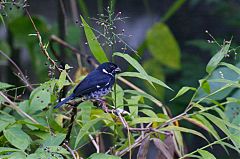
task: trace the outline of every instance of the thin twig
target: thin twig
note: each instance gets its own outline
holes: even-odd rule
[[[0,91],[0,97],[1,95],[4,99],[5,100],[10,104],[5,106],[7,106],[17,111],[19,115],[22,115],[20,116],[25,117],[32,121],[33,123],[38,124],[40,123],[38,122],[33,118],[22,110],[14,103],[6,96],[4,95],[2,91]]]
[[[42,42],[41,36],[40,33],[37,28],[30,14],[27,9],[25,10],[31,22],[36,33],[36,35],[39,41],[39,45],[43,54],[47,57],[48,61],[50,61],[51,65],[52,63],[55,68],[56,66],[56,68],[60,73],[61,71],[61,70],[55,62],[49,55],[49,54],[46,49],[46,48]],[[70,82],[73,83],[73,82],[68,74],[67,73],[67,77]]]
[[[99,153],[100,151],[99,145],[97,143],[91,134],[88,135],[93,144],[96,149],[96,152]]]
[[[63,146],[65,146],[71,154],[72,155],[74,159],[78,159],[77,158],[75,154],[75,151],[70,148],[66,143],[63,143]]]
[[[21,80],[31,92],[33,89],[32,85],[31,85],[26,77],[16,63],[2,51],[0,49],[0,52],[4,57],[8,59],[8,60],[15,68],[18,72],[17,75],[21,75],[19,76],[18,76]]]

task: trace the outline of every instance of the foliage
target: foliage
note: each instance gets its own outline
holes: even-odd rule
[[[147,70],[154,70],[148,65],[140,63],[136,56],[141,56],[141,52],[138,54],[130,48],[134,54],[128,54],[115,48],[110,51],[102,46],[98,37],[102,33],[91,27],[83,17],[81,18],[87,43],[95,59],[101,64],[112,58],[115,62],[119,59],[129,64],[129,69],[117,76],[118,80],[111,94],[105,98],[108,109],[101,108],[99,102],[87,101],[79,103],[77,109],[67,105],[62,109],[53,109],[62,93],[66,95],[71,93],[72,89],[65,91],[67,86],[75,87],[76,83],[69,78],[69,65],[65,65],[65,69],[60,69],[53,59],[45,53],[49,51],[47,39],[49,30],[43,21],[35,17],[32,24],[27,16],[21,16],[6,22],[6,27],[14,34],[18,45],[28,46],[35,68],[40,76],[44,76],[43,83],[35,85],[33,90],[27,85],[19,86],[0,82],[0,158],[19,158],[23,159],[44,158],[73,158],[82,157],[92,159],[117,159],[123,157],[133,158],[133,152],[138,150],[137,155],[145,158],[150,151],[149,145],[154,146],[163,155],[158,157],[174,158],[174,153],[181,159],[188,157],[215,159],[214,155],[208,148],[215,145],[220,145],[226,152],[230,149],[240,152],[240,142],[239,137],[240,133],[239,96],[239,81],[240,71],[239,64],[231,64],[226,57],[235,51],[231,46],[232,41],[224,41],[215,52],[217,52],[207,64],[205,76],[200,79],[198,87],[192,86],[184,86],[174,93],[172,87],[168,86],[162,78],[154,77]],[[153,58],[148,61],[154,61],[161,64],[160,69],[165,67],[169,69],[176,70],[181,68],[180,58],[181,54],[177,41],[165,21],[186,1],[178,0],[173,5],[162,21],[155,24],[149,30],[146,37],[145,44]],[[187,104],[178,105],[185,109],[178,115],[172,118],[166,104],[160,101],[158,95],[161,89],[170,91],[175,94],[169,105],[188,95],[191,99],[186,98]],[[206,145],[190,152],[185,151],[185,138],[182,134],[190,135],[195,139],[202,140]],[[47,68],[38,66],[46,62],[51,63],[52,71],[60,71],[58,76],[47,77]],[[109,23],[111,27],[114,26],[112,16],[112,8],[107,8],[109,21],[103,21]],[[138,88],[131,78],[136,78],[137,83],[147,83],[146,89]],[[120,37],[113,30],[109,36],[111,42]],[[81,79],[85,76],[83,68],[80,68]],[[39,31],[39,35],[33,27],[34,23]],[[13,26],[20,26],[21,33]],[[43,46],[36,45],[43,39]],[[88,15],[88,10],[84,8],[84,15]],[[124,48],[129,46],[123,40]],[[90,61],[94,67],[98,63]],[[86,151],[87,147],[92,147],[91,151]],[[80,52],[75,48],[69,47],[76,52]],[[28,33],[35,37],[27,37]],[[29,89],[29,93],[25,93],[25,89]],[[69,132],[71,138],[67,141]],[[162,39],[163,43],[155,39]],[[85,5],[83,0],[79,2]],[[42,31],[47,35],[41,35]],[[21,93],[26,95],[21,97]],[[188,122],[186,126],[184,121]]]

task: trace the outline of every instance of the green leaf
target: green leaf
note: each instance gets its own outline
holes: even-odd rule
[[[174,126],[169,126],[159,129],[162,131],[179,131],[187,133],[190,133],[198,136],[206,140],[207,141],[208,141],[206,137],[201,133],[197,131],[190,129],[182,127]]]
[[[154,87],[154,86],[149,76],[141,65],[142,64],[137,63],[139,62],[130,56],[131,55],[120,53],[121,52],[117,52],[113,53],[113,56],[118,56],[123,58],[137,70],[150,84]]]
[[[150,52],[154,57],[157,60],[162,63],[162,64],[174,69],[180,69],[180,49],[176,40],[170,30],[166,24],[159,22],[161,23],[156,23],[147,33],[147,44]]]
[[[63,87],[65,83],[67,75],[67,74],[66,70],[63,70],[60,75],[59,80],[57,82],[58,87],[58,91],[60,91]]]
[[[138,118],[134,118],[130,123],[130,125],[134,125],[140,123],[144,123],[159,122],[165,122],[166,120],[167,119],[160,118],[146,117],[140,117]]]
[[[195,91],[196,91],[196,88],[192,87],[182,87],[178,92],[176,96],[169,101],[171,101],[181,96],[190,90]]]
[[[7,83],[0,82],[0,90],[6,89],[12,87],[13,87],[15,86]]]
[[[14,146],[22,150],[25,150],[30,144],[32,140],[31,139],[23,130],[22,132],[22,129],[18,127],[11,127],[3,131],[4,135],[9,142]]]
[[[29,100],[29,105],[27,109],[27,113],[32,114],[47,107],[50,102],[51,104],[51,99],[53,92],[54,87],[57,80],[51,80],[49,81],[44,83],[38,87],[33,90],[30,95]]]
[[[239,89],[235,91],[231,98],[230,97],[226,99],[230,102],[232,103],[228,103],[225,108],[225,113],[231,123],[234,119],[235,121],[236,116],[237,118],[239,113],[240,114],[240,90]]]
[[[125,93],[128,93],[138,95],[148,99],[154,102],[158,100],[152,96],[148,94],[143,92],[139,92],[135,90],[124,90]]]
[[[93,124],[95,124],[101,120],[104,120],[101,118],[97,118],[95,119],[90,121],[83,125],[83,126],[80,130],[76,138],[74,148],[76,149],[81,139],[87,134],[88,134],[89,129],[95,125]]]
[[[53,135],[51,134],[50,134],[42,141],[44,141],[42,145],[44,146],[42,147],[51,146],[58,146],[62,143],[66,136],[67,135],[62,133],[58,133]]]
[[[187,1],[185,0],[178,0],[174,2],[164,15],[162,19],[160,19],[164,22],[169,19],[173,14],[174,16],[174,13]]]
[[[26,159],[26,154],[22,152],[14,152],[7,155],[4,155],[0,156],[1,159]]]
[[[219,65],[228,67],[230,69],[234,71],[239,75],[240,75],[240,68],[237,67],[231,64],[223,62],[222,61]]]
[[[6,114],[0,114],[0,132],[1,132],[9,125],[15,123],[15,118],[13,116]]]
[[[168,89],[169,89],[173,91],[172,89],[163,82],[160,80],[149,75],[148,74],[149,78],[149,79],[144,76],[141,74],[137,72],[122,72],[124,73],[120,73],[119,76],[132,77],[140,78],[145,80],[149,80],[150,78],[151,82],[152,82],[157,84]]]
[[[208,129],[208,130],[213,136],[216,140],[219,140],[220,138],[217,132],[209,121],[203,116],[199,114],[197,114],[193,117],[201,121]]]
[[[211,92],[211,90],[210,85],[208,81],[204,79],[200,80],[199,81],[200,85],[203,90],[208,94],[212,93]]]
[[[46,91],[48,90],[43,90],[39,89],[36,93],[35,91],[34,94],[31,94],[29,100],[30,98],[29,103],[29,110],[28,108],[29,112],[27,113],[33,114],[37,111],[41,110],[47,107],[48,105],[51,101],[51,96],[50,92]]]
[[[89,101],[86,101],[81,103],[77,106],[80,108],[81,108],[82,122],[84,124],[85,124],[90,121],[91,108],[93,107],[93,103]]]
[[[4,154],[10,152],[14,152],[21,151],[21,150],[13,148],[7,147],[0,147],[0,154]]]
[[[85,33],[90,49],[94,56],[97,60],[99,63],[103,63],[108,61],[108,57],[107,59],[106,55],[104,51],[100,45],[98,41],[96,36],[94,34],[91,28],[87,23],[81,15],[81,18],[84,28]]]
[[[122,159],[120,157],[106,154],[100,153],[95,153],[93,154],[89,157],[86,159]]]
[[[114,106],[116,104],[116,107],[122,109],[123,109],[124,103],[123,99],[124,95],[124,92],[122,88],[118,85],[116,85],[116,103],[114,100],[113,104],[114,102]],[[115,91],[112,91],[112,99],[115,100]]]
[[[198,152],[202,157],[202,159],[216,159],[213,154],[209,153],[208,151],[199,149]]]
[[[158,118],[157,114],[153,111],[149,109],[142,109],[138,111],[141,112],[150,117],[154,118]]]
[[[132,105],[128,107],[131,114],[132,115],[135,117],[139,116],[138,115],[138,106],[137,108],[138,103],[141,98],[141,96],[131,96],[131,98],[130,99],[126,99],[127,103],[130,105]]]
[[[64,154],[65,155],[70,154],[67,150],[60,146],[47,146],[48,150],[52,153],[57,153]]]
[[[202,115],[203,115],[215,124],[218,128],[222,130],[225,134],[230,136],[231,134],[229,131],[229,130],[225,124],[223,120],[211,114],[207,113],[202,113]]]
[[[231,42],[231,41],[227,43],[223,45],[223,46],[219,52],[218,50],[218,53],[212,57],[207,65],[206,70],[206,72],[210,74],[218,65],[224,57],[228,52]]]

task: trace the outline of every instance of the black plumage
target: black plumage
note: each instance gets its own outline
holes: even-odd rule
[[[75,98],[82,98],[86,100],[89,99],[98,99],[105,95],[106,95],[110,92],[113,85],[115,81],[115,75],[120,72],[120,68],[115,64],[110,62],[107,62],[100,65],[94,70],[87,75],[76,87],[71,95],[66,98],[62,101],[57,104],[54,108],[57,108],[61,106],[70,100],[74,99]]]

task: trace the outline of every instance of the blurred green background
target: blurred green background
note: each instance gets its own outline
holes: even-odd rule
[[[239,41],[240,25],[240,1],[236,0],[127,0],[40,0],[28,0],[29,10],[42,36],[44,43],[48,43],[51,35],[55,35],[61,38],[80,50],[84,54],[91,54],[88,47],[80,21],[80,14],[84,17],[91,26],[97,30],[101,30],[101,24],[97,24],[95,19],[101,18],[101,14],[107,15],[107,7],[109,6],[113,8],[115,15],[119,14],[123,21],[116,21],[114,31],[124,36],[121,37],[128,47],[122,42],[116,43],[113,47],[106,46],[103,38],[98,39],[110,58],[112,51],[118,51],[128,53],[136,57],[141,63],[149,74],[166,82],[176,92],[172,92],[157,86],[155,91],[145,83],[138,80],[134,81],[139,87],[149,92],[163,101],[169,108],[173,115],[180,113],[186,106],[191,96],[177,99],[175,102],[168,102],[176,94],[177,90],[184,86],[190,86],[197,87],[199,81],[205,74],[205,67],[210,58],[217,52],[220,47],[216,43],[212,43],[212,37],[206,33],[206,29],[220,44],[224,39],[229,40],[233,37],[232,46],[237,46]],[[46,81],[50,78],[49,71],[49,65],[46,59],[40,52],[37,39],[28,35],[34,33],[32,26],[23,9],[8,5],[0,8],[1,14],[0,39],[0,49],[16,62],[28,77],[31,83],[38,83]],[[58,61],[58,63],[67,63],[74,68],[69,72],[73,76],[76,74],[78,66],[82,65],[91,69],[83,59],[81,64],[77,63],[76,57],[68,50],[56,44],[51,45],[63,61]],[[0,81],[16,85],[22,85],[18,78],[13,74],[12,67],[5,57],[0,56]],[[235,55],[231,57],[232,63],[239,63],[238,51],[237,49]],[[132,69],[118,60],[116,62],[121,66],[123,70]],[[189,141],[193,145],[201,145],[198,141]],[[139,56],[134,55],[133,51],[137,51]],[[194,150],[194,146],[188,148]],[[48,52],[52,53],[51,48]]]

